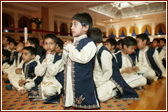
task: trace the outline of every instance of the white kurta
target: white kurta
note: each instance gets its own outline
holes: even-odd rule
[[[114,90],[113,90],[116,86],[114,84],[110,79],[112,75],[113,71],[112,70],[112,58],[114,58],[109,52],[104,50],[102,53],[101,58],[100,56],[102,67],[103,68],[101,68],[99,63],[97,59],[97,58],[96,56],[95,63],[94,73],[93,77],[94,75],[94,79],[97,89],[98,97],[101,102],[103,102],[111,98],[116,95],[116,91]],[[99,50],[103,45],[102,43],[97,46],[97,53]]]
[[[62,58],[64,63],[66,63],[68,60],[67,69],[67,75],[66,80],[65,78],[67,84],[66,85],[66,93],[65,91],[66,95],[65,106],[66,107],[72,106],[73,102],[73,94],[72,87],[71,70],[71,61],[72,61],[85,64],[86,63],[88,63],[94,56],[96,51],[96,47],[94,43],[93,42],[89,42],[86,46],[84,46],[80,52],[76,49],[74,45],[76,41],[78,41],[84,38],[87,38],[87,35],[83,35],[79,37],[75,37],[74,40],[73,44],[69,44],[62,49],[64,49],[63,51]]]
[[[156,75],[155,71],[153,69],[149,63],[149,61],[146,56],[146,53],[149,48],[147,45],[144,49],[139,51],[139,62],[135,65],[139,67],[139,69],[138,73],[142,73],[144,77],[148,78],[149,79],[155,79]],[[158,51],[156,50],[155,49],[153,56],[153,58],[155,62],[162,72],[162,76],[165,77],[166,75],[166,71],[159,57]]]
[[[147,81],[146,82],[146,78],[141,75],[139,75],[135,72],[134,72],[130,74],[126,73],[123,73],[121,74],[123,78],[128,84],[129,86],[133,88],[143,86],[145,85]],[[123,69],[126,69],[128,67],[133,67],[129,56],[122,53],[122,52],[121,50],[122,58],[122,65],[120,69],[120,73]]]
[[[10,82],[16,89],[16,90],[20,91],[19,90],[23,89],[23,85],[21,88],[18,83],[20,81],[18,80],[25,79],[25,75],[22,69],[22,74],[19,74],[15,73],[15,70],[18,68],[22,68],[24,63],[23,60],[22,60],[20,64],[16,67],[14,67],[15,63],[14,61],[14,65],[11,65],[13,66],[8,69],[12,71],[8,73],[8,78]],[[27,63],[27,64],[33,61],[38,61],[39,60],[39,56],[36,56],[34,59]]]
[[[35,68],[35,75],[39,76],[43,76],[44,75],[43,79],[41,83],[42,95],[42,99],[45,99],[56,94],[56,93],[60,94],[61,92],[62,85],[57,80],[55,77],[55,75],[56,75],[60,72],[64,70],[64,68],[63,64],[62,59],[59,60],[54,63],[53,62],[55,54],[53,55],[49,54],[46,56],[47,62],[44,62],[44,59],[42,63],[38,62],[38,64]]]

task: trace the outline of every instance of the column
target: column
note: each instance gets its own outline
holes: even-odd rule
[[[45,7],[41,7],[42,13],[42,26],[43,28],[41,29],[46,30],[48,31],[49,29],[49,16],[48,18],[49,13],[49,9]],[[43,37],[48,33],[42,33]]]
[[[119,27],[117,25],[116,30],[116,37],[119,37]]]
[[[130,30],[128,25],[127,27],[127,36],[131,36],[130,35],[129,29]],[[132,37],[132,34],[131,35]]]
[[[155,34],[155,23],[152,23],[151,28],[152,26],[152,36],[156,35]]]
[[[106,27],[106,37],[109,37],[109,28]]]
[[[48,16],[49,22],[49,31],[54,31],[54,12],[53,8],[49,8],[49,18]]]
[[[139,32],[140,35],[142,30],[142,25],[140,23],[138,26]]]

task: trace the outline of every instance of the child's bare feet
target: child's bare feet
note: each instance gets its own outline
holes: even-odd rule
[[[2,79],[5,80],[9,79],[8,78],[7,75],[8,77],[8,74],[4,74],[3,76],[2,74]]]
[[[26,89],[22,89],[19,91],[21,94],[24,94],[28,91]]]

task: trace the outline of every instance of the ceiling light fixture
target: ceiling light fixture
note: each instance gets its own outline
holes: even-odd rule
[[[109,20],[112,21],[112,19]]]
[[[137,18],[139,16],[136,15],[135,17]]]

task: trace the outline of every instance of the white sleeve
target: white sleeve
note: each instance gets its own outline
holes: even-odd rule
[[[102,68],[103,76],[99,78],[100,83],[101,82],[105,82],[109,80],[112,75],[113,71],[112,70],[112,58],[113,58],[111,54],[107,51],[103,51],[101,57],[100,56],[101,60]]]
[[[51,62],[51,61],[47,63],[47,71],[50,76],[54,76],[58,74],[57,73],[61,72],[64,68],[64,65],[61,58],[60,60],[56,61],[56,63]]]
[[[159,60],[159,55],[157,50],[156,49],[153,55],[154,60],[157,65],[162,72],[162,76],[165,77],[166,75],[166,70],[163,65],[160,59]]]
[[[63,48],[67,51],[69,51],[69,58],[73,61],[80,63],[83,63],[84,64],[88,62],[92,59],[95,54],[97,50],[97,49],[96,45],[92,42],[89,42],[88,44],[84,46],[80,52],[76,49],[74,45],[70,44],[69,44],[65,47]]]
[[[67,51],[63,50],[62,59],[63,63],[66,64],[68,56],[69,53]]]
[[[47,63],[43,61],[44,62],[40,63],[40,60],[35,68],[35,74],[38,76],[43,76],[46,70],[46,67]]]
[[[160,59],[161,61],[164,57],[165,53],[166,52],[162,49],[160,53],[159,54]]]

